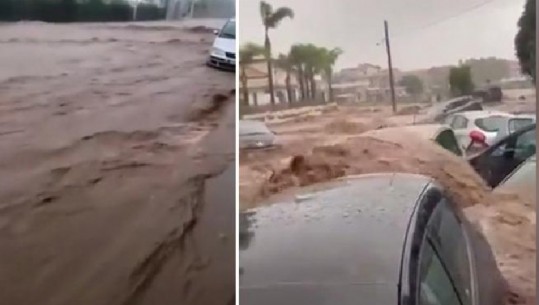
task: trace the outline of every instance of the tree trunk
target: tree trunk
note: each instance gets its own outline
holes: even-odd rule
[[[314,75],[314,73],[311,73],[311,83],[312,93],[312,97],[313,101],[316,100],[316,91],[317,93],[316,83]]]
[[[333,102],[333,98],[334,98],[333,94],[332,81],[332,74],[331,72],[327,75],[328,87],[328,101],[329,103]]]
[[[249,94],[247,86],[247,77],[245,73],[245,66],[242,65],[241,68],[241,73],[240,77],[242,85],[243,90],[242,91],[243,97],[243,101],[245,105],[245,106],[249,106]]]
[[[311,97],[311,90],[309,78],[309,70],[307,69],[305,69],[303,81],[304,82],[305,92],[306,99],[310,99]]]
[[[268,82],[270,97],[270,102],[273,107],[275,104],[274,86],[273,79],[272,61],[271,58],[271,46],[268,34],[268,28],[266,28],[265,31],[265,46],[266,56],[267,66],[268,78]]]
[[[305,93],[304,81],[304,72],[302,67],[300,66],[302,65],[298,65],[298,70],[297,79],[300,89],[300,94],[302,102],[304,100],[305,100],[306,97]]]
[[[287,95],[288,104],[292,104],[292,92],[290,80],[290,72],[291,71],[287,70],[286,79],[285,78],[286,83],[286,87]]]

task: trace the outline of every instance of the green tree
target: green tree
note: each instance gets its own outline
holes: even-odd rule
[[[535,0],[527,0],[525,6],[524,10],[518,22],[519,29],[515,38],[515,43],[516,55],[519,60],[522,72],[532,77],[535,82],[536,77],[535,64],[536,49],[535,44],[536,39],[535,35],[536,21],[536,5]]]
[[[449,74],[449,82],[451,93],[455,96],[466,95],[472,93],[475,87],[473,83],[472,78],[471,70],[470,66],[464,65],[459,66],[451,68]]]
[[[411,95],[417,95],[422,93],[424,88],[423,87],[423,83],[419,77],[415,75],[407,75],[403,76],[399,83],[399,85],[405,87],[406,92]]]
[[[240,48],[239,56],[240,76],[240,82],[242,83],[242,87],[243,101],[247,107],[249,105],[249,101],[248,82],[246,72],[245,70],[247,66],[253,62],[255,57],[259,55],[264,54],[264,47],[254,43],[247,43]]]
[[[274,10],[271,4],[264,1],[260,1],[260,13],[262,21],[264,27],[265,39],[264,45],[265,49],[265,54],[267,63],[268,77],[268,82],[270,94],[270,101],[273,106],[275,102],[272,63],[271,48],[271,44],[269,36],[269,30],[274,29],[278,26],[283,19],[288,18],[293,18],[294,14],[293,10],[287,7],[280,7]]]

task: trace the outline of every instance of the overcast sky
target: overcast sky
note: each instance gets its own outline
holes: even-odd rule
[[[524,7],[525,0],[492,0],[481,6],[487,0],[266,0],[275,7],[288,6],[294,10],[295,18],[291,20],[284,20],[277,29],[270,32],[274,54],[287,52],[293,43],[308,42],[327,47],[340,47],[345,51],[337,64],[338,68],[354,66],[366,62],[387,66],[387,62],[384,44],[376,46],[383,38],[383,20],[387,19],[389,24],[394,67],[406,70],[420,68],[427,68],[434,65],[455,64],[461,59],[493,56],[515,60],[513,39],[517,31],[517,22]],[[239,34],[240,44],[250,41],[263,44],[263,31],[259,11],[259,0],[239,0]],[[473,10],[468,10],[473,7],[478,7]]]

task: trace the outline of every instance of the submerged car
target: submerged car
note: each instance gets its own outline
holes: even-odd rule
[[[209,57],[207,61],[207,64],[212,67],[223,69],[231,71],[235,71],[236,59],[236,23],[235,19],[229,19],[225,24],[220,31],[216,31],[215,34],[217,35],[211,48]]]
[[[470,156],[468,160],[470,164],[491,187],[495,187],[509,175],[518,166],[536,153],[536,124],[534,123],[523,128],[501,139],[485,150],[477,154]]]
[[[275,147],[275,134],[271,131],[269,129],[264,122],[252,120],[239,120],[239,145],[240,149],[267,149]]]
[[[470,224],[442,188],[429,177],[410,174],[388,173],[353,176],[314,186],[299,196],[282,196],[264,206],[243,212],[240,216],[239,233],[240,303],[244,305],[290,305],[307,304],[311,305],[400,304],[442,304],[497,305],[505,304],[506,284],[497,266],[491,249],[484,236]]]
[[[480,101],[471,96],[463,96],[456,98],[443,102],[437,103],[434,105],[427,111],[425,119],[423,119],[422,123],[440,123],[444,121],[449,115],[465,111],[484,110]]]
[[[492,85],[486,88],[477,90],[472,93],[473,97],[481,99],[483,103],[486,103],[501,102],[503,98],[503,92],[500,86]]]

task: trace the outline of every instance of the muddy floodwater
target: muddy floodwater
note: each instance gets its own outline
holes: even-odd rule
[[[429,140],[407,132],[398,126],[413,124],[416,118],[421,118],[422,112],[412,115],[393,115],[389,106],[370,107],[342,106],[328,107],[319,114],[299,116],[281,121],[277,119],[267,121],[269,129],[276,133],[276,146],[272,150],[240,151],[239,183],[240,187],[240,209],[245,211],[266,204],[269,197],[295,194],[307,187],[312,187],[344,176],[386,172],[400,172],[426,175],[435,179],[445,188],[456,204],[476,227],[485,235],[492,248],[499,268],[509,287],[506,297],[506,304],[536,305],[535,285],[536,281],[536,223],[536,206],[526,196],[512,191],[502,195],[488,187],[463,158],[456,156]],[[535,111],[535,91],[525,100],[506,98],[502,103],[487,107],[491,109]],[[506,95],[520,96],[525,93],[507,91]]]
[[[234,304],[234,289],[234,218],[235,181],[234,156],[235,109],[234,104],[234,74],[210,69],[204,63],[214,37],[210,28],[222,25],[224,20],[202,20],[195,24],[168,23],[55,25],[31,22],[0,24],[0,183],[0,303],[56,305],[65,304]]]

